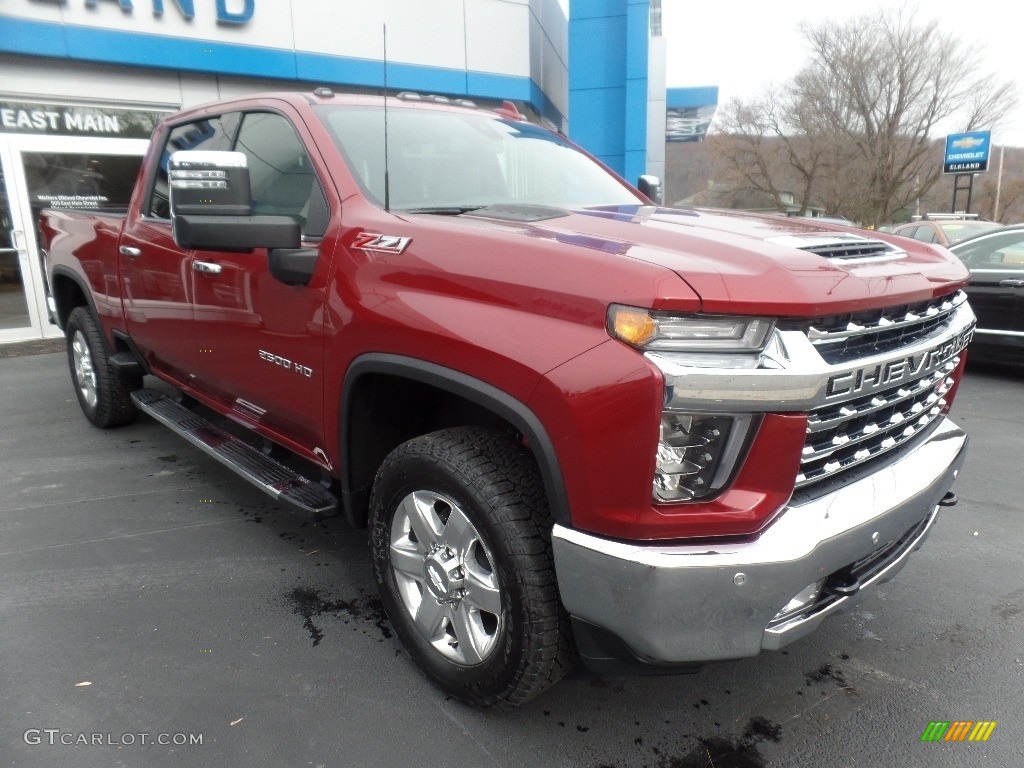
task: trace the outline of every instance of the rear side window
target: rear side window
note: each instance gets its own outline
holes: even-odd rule
[[[232,142],[241,114],[236,112],[218,116],[205,118],[201,120],[177,126],[170,131],[162,152],[148,207],[148,216],[165,219],[170,219],[167,172],[170,155],[175,151],[199,149],[204,150],[230,150]]]
[[[929,225],[920,225],[913,235],[914,238],[924,242],[931,243],[937,242],[935,229]]]
[[[326,230],[328,215],[327,202],[307,152],[292,124],[284,117],[275,113],[246,113],[234,149],[246,155],[252,196],[252,211],[254,215],[278,215],[291,216],[299,222],[304,237],[321,237]]]

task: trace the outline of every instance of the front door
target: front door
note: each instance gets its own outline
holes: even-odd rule
[[[287,285],[270,273],[267,249],[255,249],[252,253],[195,252],[191,271],[195,334],[199,351],[194,371],[197,384],[239,415],[269,430],[281,442],[314,461],[326,462],[323,437],[324,355],[323,319],[332,247],[323,238],[328,220],[328,204],[318,172],[306,147],[313,144],[288,116],[275,112],[245,112],[233,148],[247,156],[254,214],[289,215],[300,220],[304,248],[319,252],[314,274],[307,285]]]

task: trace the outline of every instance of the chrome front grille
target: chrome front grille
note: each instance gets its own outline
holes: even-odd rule
[[[948,327],[954,315],[967,298],[963,290],[955,293],[929,301],[872,311],[814,319],[806,328],[807,337],[828,364],[836,364],[898,349],[916,341],[939,333]]]
[[[912,450],[942,422],[964,351],[972,339],[977,320],[962,292],[954,292],[930,301],[828,318],[778,320],[772,337],[754,368],[700,368],[673,354],[648,352],[646,356],[665,377],[665,410],[719,414],[798,413],[809,419],[796,483],[798,504],[831,490],[849,474],[857,476]]]
[[[900,447],[922,432],[940,417],[946,402],[943,398],[953,385],[951,375],[961,359],[955,355],[936,370],[916,380],[837,404],[819,407],[808,413],[808,431],[796,484],[798,489],[820,482]]]

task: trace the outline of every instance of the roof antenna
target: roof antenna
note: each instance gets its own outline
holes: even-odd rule
[[[387,58],[387,35],[386,22],[383,25],[383,70],[384,104],[383,108],[384,130],[384,208],[386,212],[390,212],[389,156],[388,145],[388,107]]]

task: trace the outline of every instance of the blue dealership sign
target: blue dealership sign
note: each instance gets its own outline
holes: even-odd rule
[[[990,153],[991,131],[976,131],[947,135],[943,165],[943,173],[950,174],[987,172]]]

